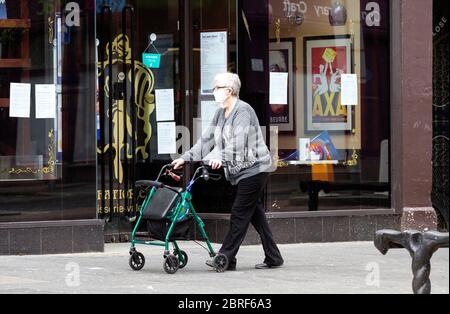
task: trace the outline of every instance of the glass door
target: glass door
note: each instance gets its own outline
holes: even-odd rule
[[[99,171],[98,172],[98,215],[106,221],[106,234],[126,233],[130,231],[130,219],[138,211],[134,186],[135,181],[143,179],[154,179],[162,166],[172,160],[171,155],[177,153],[175,140],[178,136],[178,126],[184,125],[184,95],[181,84],[182,61],[180,51],[180,12],[182,8],[179,0],[156,0],[152,1],[131,0],[119,2],[106,1],[97,4],[98,74],[98,101],[97,110]]]
[[[203,126],[209,122],[217,107],[209,86],[216,72],[238,72],[238,38],[237,21],[238,1],[186,0],[158,0],[152,1],[131,0],[124,2],[105,1],[97,4],[98,72],[98,103],[97,107],[98,125],[98,200],[99,216],[107,221],[106,234],[128,233],[130,229],[130,218],[138,211],[139,197],[136,205],[133,181],[144,179],[154,179],[163,165],[170,162],[189,148],[199,138]],[[225,181],[215,184],[200,184],[194,193],[195,202],[200,212],[226,212],[231,205],[233,189]],[[208,52],[207,45],[216,40],[220,45],[220,56]],[[229,202],[221,202],[221,209],[216,202],[218,193],[230,195]],[[184,181],[188,180],[192,169],[188,165],[185,170]],[[183,183],[167,182],[175,187]],[[216,61],[222,66],[215,70]]]

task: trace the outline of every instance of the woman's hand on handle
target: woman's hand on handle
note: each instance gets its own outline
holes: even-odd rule
[[[209,162],[209,166],[214,170],[217,170],[221,168],[222,168],[223,164],[221,160],[212,160]]]
[[[186,162],[182,159],[177,159],[173,161],[172,164],[174,166],[174,170],[178,170],[178,169],[182,168],[185,163]]]

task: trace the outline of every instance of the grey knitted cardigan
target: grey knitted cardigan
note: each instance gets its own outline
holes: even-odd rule
[[[208,162],[211,160],[219,160],[223,161],[225,174],[227,179],[231,184],[236,185],[242,180],[253,176],[263,172],[269,172],[272,165],[272,160],[268,149],[256,114],[253,108],[248,104],[238,99],[233,110],[227,118],[225,118],[225,110],[220,108],[215,113],[212,123],[193,147],[180,158],[186,161],[201,161]]]

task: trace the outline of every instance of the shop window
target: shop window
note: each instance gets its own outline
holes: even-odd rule
[[[59,1],[6,0],[0,3],[0,222],[95,218],[96,151],[95,146],[95,58],[93,47],[95,47],[93,6],[88,1],[78,2],[82,7],[67,6]]]
[[[374,1],[362,0],[333,1],[321,0],[269,0],[269,9],[270,117],[270,125],[278,128],[276,139],[278,151],[278,170],[271,175],[268,191],[268,209],[272,212],[282,212],[348,210],[390,208],[390,184],[389,155],[390,135],[389,0]]]

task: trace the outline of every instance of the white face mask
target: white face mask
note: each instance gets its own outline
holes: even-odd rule
[[[225,93],[225,89],[218,89],[220,90],[215,90],[214,93],[215,101],[220,104],[218,105],[222,108],[224,108],[224,104],[225,102],[228,98]]]

